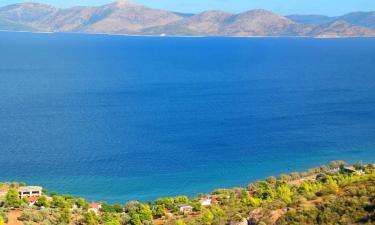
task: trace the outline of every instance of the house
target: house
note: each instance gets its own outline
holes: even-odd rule
[[[357,169],[357,174],[360,175],[364,175],[365,173],[366,172],[361,169],[359,169],[358,171]]]
[[[331,167],[329,171],[332,173],[336,173],[340,172],[341,168],[340,166],[334,166],[336,167]]]
[[[99,214],[102,207],[102,204],[101,203],[97,203],[93,202],[95,203],[90,203],[88,206],[88,211],[92,211],[96,214],[98,215]]]
[[[35,205],[35,204],[39,199],[39,197],[31,196],[29,197],[27,197],[27,198],[29,202],[29,206],[31,206]]]
[[[183,205],[177,205],[177,208],[178,206],[180,212],[184,214],[187,214],[192,213],[193,209],[193,207],[189,205],[185,204],[181,204]]]
[[[42,187],[38,186],[23,186],[18,188],[19,197],[22,199],[24,197],[40,197],[42,194]]]
[[[210,206],[212,202],[212,198],[204,198],[206,199],[201,199],[200,202],[202,206]]]

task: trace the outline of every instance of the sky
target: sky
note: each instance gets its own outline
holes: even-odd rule
[[[298,14],[321,14],[333,16],[340,15],[350,12],[357,11],[375,11],[375,0],[130,0],[153,8],[162,9],[179,12],[192,13],[196,13],[207,10],[223,10],[231,12],[241,12],[252,9],[258,9],[260,8],[272,11],[283,15]],[[79,5],[95,6],[109,3],[115,0],[28,0],[27,2],[35,1],[36,2],[45,3],[64,8]],[[17,0],[0,0],[0,6],[2,6],[27,1]]]

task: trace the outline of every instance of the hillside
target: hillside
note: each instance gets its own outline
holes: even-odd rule
[[[352,25],[370,29],[375,29],[375,12],[352,12],[354,13],[349,13],[341,16],[333,17],[326,16],[322,15],[294,15],[286,16],[290,19],[297,23],[311,25],[321,25],[328,24],[340,21],[345,22]]]
[[[0,18],[0,30],[5,31],[9,30],[16,31],[35,31],[35,29],[31,27],[21,24],[10,21],[9,21],[5,19]]]
[[[343,161],[333,161],[329,165],[317,167],[301,173],[282,174],[277,178],[272,176],[263,181],[259,181],[250,184],[245,188],[218,189],[209,194],[201,194],[195,198],[184,196],[169,198],[162,198],[144,203],[133,201],[123,205],[119,204],[111,205],[104,202],[88,203],[84,198],[76,198],[70,195],[59,195],[53,192],[48,195],[44,189],[42,196],[19,198],[17,189],[21,191],[36,190],[41,190],[41,187],[28,187],[21,183],[0,183],[0,225],[3,220],[12,224],[22,224],[97,225],[140,225],[145,224],[188,225],[279,225],[296,224],[300,225],[311,224],[375,224],[375,168],[373,164],[366,165],[357,164],[347,167]]]
[[[0,25],[2,30],[16,31],[21,30],[29,30],[55,32],[105,33],[110,34],[137,35],[166,35],[175,36],[179,35],[196,36],[235,36],[246,37],[269,36],[287,36],[332,37],[375,36],[375,17],[373,12],[348,14],[341,17],[330,17],[315,15],[294,15],[286,17],[264,10],[252,10],[237,14],[220,11],[208,11],[197,14],[187,14],[156,9],[151,8],[124,0],[119,0],[113,3],[96,7],[75,7],[64,9],[37,3],[21,3],[0,8],[0,21],[6,21],[6,25]],[[346,26],[341,22],[347,22]]]

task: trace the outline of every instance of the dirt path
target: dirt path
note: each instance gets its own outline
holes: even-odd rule
[[[305,177],[295,180],[289,182],[290,185],[300,185],[303,181],[310,180],[315,180],[317,175],[319,174],[314,174],[306,177]]]
[[[21,214],[22,213],[18,210],[11,210],[9,214],[8,215],[8,221],[7,225],[23,225],[23,223],[17,219]]]

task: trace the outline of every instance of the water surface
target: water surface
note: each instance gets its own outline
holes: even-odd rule
[[[131,199],[144,200],[164,196],[184,194],[192,195],[221,187],[239,186],[271,175],[305,169],[337,159],[368,162],[375,162],[375,39],[328,39],[272,38],[247,39],[235,38],[167,38],[64,34],[0,33],[0,180],[13,180],[42,185],[50,190],[86,197],[92,200],[105,200],[111,202],[124,202]]]

